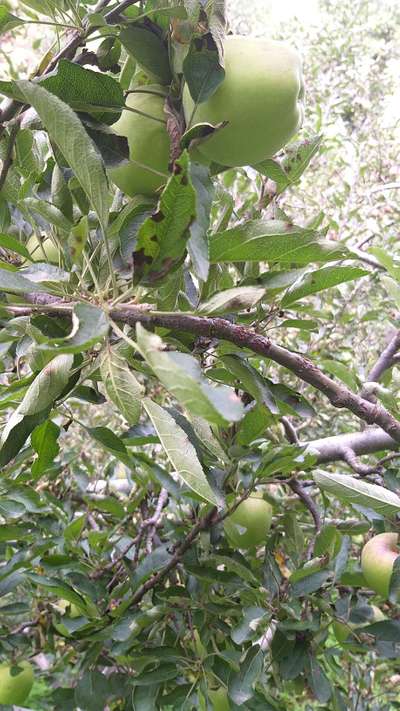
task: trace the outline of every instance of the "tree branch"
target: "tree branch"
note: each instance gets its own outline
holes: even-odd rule
[[[400,331],[397,331],[395,335],[381,354],[373,367],[369,373],[367,378],[367,382],[379,382],[384,372],[390,368],[393,364],[393,359],[399,350],[400,348]],[[364,384],[364,387],[361,391],[360,396],[374,402],[374,397],[369,393],[367,388]]]
[[[140,323],[150,328],[161,327],[176,331],[189,332],[193,334],[224,340],[263,356],[292,372],[300,379],[323,393],[334,407],[347,409],[368,424],[378,425],[393,439],[400,443],[400,423],[382,405],[369,402],[323,373],[315,364],[303,355],[290,351],[274,343],[268,338],[258,334],[246,326],[236,325],[222,318],[207,318],[181,313],[147,312],[137,306],[118,308],[111,308],[108,314],[111,319],[133,326]],[[58,315],[65,315],[71,313],[74,305],[70,303],[55,303],[49,306],[44,303],[42,298],[42,304],[27,308],[10,307],[11,312],[27,315],[35,310],[41,310]]]
[[[305,505],[311,514],[314,521],[316,535],[319,533],[322,527],[322,522],[320,513],[318,508],[311,496],[304,489],[299,480],[293,479],[287,482],[289,486]],[[314,548],[315,540],[311,538],[306,554],[307,559],[311,558]]]
[[[322,464],[337,461],[346,461],[346,450],[350,450],[357,456],[372,454],[384,450],[397,450],[400,444],[379,428],[368,428],[361,432],[356,432],[341,434],[308,442],[306,443],[308,453],[316,452],[317,458],[317,463]]]

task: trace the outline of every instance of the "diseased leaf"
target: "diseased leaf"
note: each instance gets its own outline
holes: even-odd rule
[[[130,425],[134,425],[138,422],[140,414],[140,402],[143,392],[143,388],[127,365],[126,361],[120,354],[117,349],[108,345],[101,359],[101,363],[100,370],[107,396],[111,402],[115,405]]]
[[[103,162],[101,157],[85,130],[80,120],[71,108],[57,97],[42,87],[29,81],[21,80],[18,84],[18,88],[22,93],[26,102],[34,107],[50,136],[68,162],[97,214],[103,228],[107,227],[109,210],[109,199],[108,184]]]
[[[141,324],[137,324],[136,330],[138,347],[141,353],[160,381],[171,393],[189,412],[217,425],[224,425],[231,422],[240,420],[243,414],[243,405],[232,389],[224,385],[216,387],[211,385],[203,376],[198,361],[192,356],[179,352],[165,351],[161,339],[155,334],[151,334],[145,330]]]
[[[6,5],[0,5],[0,35],[7,33],[11,30],[20,25],[24,24],[24,20],[19,18],[11,13],[10,13]]]
[[[164,280],[181,262],[185,254],[187,242],[190,236],[189,227],[195,215],[196,207],[196,194],[189,177],[189,159],[186,151],[175,163],[174,172],[169,180],[158,204],[157,211],[145,220],[139,229],[134,255],[134,281],[151,286]]]
[[[394,493],[383,487],[360,480],[348,475],[318,471],[313,474],[314,479],[319,487],[336,497],[349,503],[358,505],[369,508],[383,516],[392,516],[400,511],[400,498]]]
[[[163,447],[170,461],[178,475],[189,487],[193,491],[203,499],[215,505],[219,504],[217,499],[209,484],[196,454],[195,450],[188,437],[167,411],[147,398],[144,398],[143,404],[154,426]]]

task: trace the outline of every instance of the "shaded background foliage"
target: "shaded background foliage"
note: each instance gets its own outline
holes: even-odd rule
[[[190,550],[167,586],[161,586],[136,610],[124,602],[171,557],[166,542],[182,540],[199,516],[198,505],[182,497],[149,420],[128,432],[125,419],[105,403],[95,384],[83,400],[64,403],[51,428],[37,432],[36,452],[40,453],[40,435],[55,456],[32,473],[33,450],[28,450],[8,468],[3,490],[0,534],[4,562],[0,582],[3,657],[16,650],[35,658],[41,671],[27,707],[39,709],[108,708],[153,709],[158,693],[164,693],[163,709],[207,708],[207,690],[217,684],[229,684],[232,708],[389,709],[400,705],[396,689],[400,634],[395,625],[389,634],[352,639],[344,649],[337,644],[330,627],[335,616],[346,618],[350,607],[362,616],[373,597],[365,588],[359,570],[360,540],[350,536],[385,526],[383,516],[358,501],[351,507],[320,494],[311,480],[309,490],[322,509],[324,526],[317,539],[313,561],[304,567],[307,544],[316,537],[308,508],[273,475],[293,471],[298,454],[286,446],[282,424],[266,416],[262,447],[234,460],[237,486],[228,487],[228,499],[252,481],[255,462],[262,462],[266,496],[274,507],[274,523],[265,555],[244,556],[231,550],[220,526],[202,532],[197,547]],[[317,22],[290,20],[274,26],[273,35],[296,45],[304,52],[308,99],[304,135],[323,134],[321,149],[302,179],[271,209],[284,211],[301,224],[321,219],[328,228],[328,239],[362,250],[369,276],[269,313],[267,334],[295,351],[304,352],[356,392],[397,325],[399,297],[390,275],[397,277],[399,120],[392,108],[398,87],[399,10],[394,3],[320,1]],[[219,179],[213,213],[213,226],[232,211],[227,226],[256,215],[260,199],[266,198],[262,178],[252,168],[225,172]],[[352,413],[332,408],[305,384],[300,389],[317,414],[292,418],[302,442],[356,429]],[[270,16],[262,4],[228,4],[232,28],[262,36],[269,33]],[[163,527],[137,555],[133,540],[159,507],[162,486],[171,495],[160,519]],[[269,377],[298,388],[296,378],[256,357],[251,362]],[[396,411],[398,372],[395,366],[385,374],[386,401]],[[389,464],[382,480],[388,488],[398,493],[397,466]],[[200,456],[220,484],[223,466],[202,450]],[[397,626],[398,606],[392,602],[378,603]],[[59,604],[60,598],[78,606],[80,614],[75,618]],[[151,395],[165,398],[158,382],[152,381]],[[326,466],[329,472],[343,474],[345,463]],[[134,446],[128,453],[110,431]],[[128,345],[124,355],[137,367],[137,360]],[[231,286],[226,275],[216,285]],[[4,372],[13,367],[5,355]],[[17,358],[27,355],[22,342]],[[110,563],[125,552],[118,566]],[[213,360],[201,357],[209,370]]]

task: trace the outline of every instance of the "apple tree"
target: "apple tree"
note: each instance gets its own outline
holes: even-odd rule
[[[321,109],[316,101],[315,72],[290,44],[230,33],[223,0],[99,0],[26,0],[0,4],[0,33],[9,40],[31,30],[54,32],[54,39],[24,76],[11,71],[0,83],[0,295],[1,432],[0,449],[0,705],[59,710],[212,711],[304,709],[392,709],[400,707],[394,676],[400,651],[398,514],[400,501],[396,462],[400,438],[400,415],[396,397],[400,343],[397,319],[400,277],[393,240],[367,254],[338,219],[320,212],[325,181],[315,179],[334,149],[343,162],[347,153],[335,137],[321,135]],[[340,62],[335,33],[329,32],[325,72]],[[357,337],[374,338],[367,367],[360,363]],[[383,301],[388,306],[389,338],[378,316]],[[368,317],[357,308],[363,294],[371,300]],[[381,34],[371,51],[379,54],[388,37]],[[311,83],[305,125],[304,85]],[[367,32],[388,31],[384,22]],[[397,212],[388,200],[390,220]]]

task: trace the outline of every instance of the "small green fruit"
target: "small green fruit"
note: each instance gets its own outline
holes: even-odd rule
[[[201,123],[217,124],[228,122],[225,126],[197,145],[197,151],[210,161],[226,166],[254,165],[272,156],[286,144],[298,130],[302,122],[304,110],[303,106],[304,90],[301,61],[297,52],[283,44],[265,39],[237,36],[227,36],[224,43],[225,78],[212,96],[196,106],[186,85],[184,90],[183,101],[185,117],[188,127]]]
[[[28,696],[33,685],[34,679],[33,667],[27,660],[13,664],[6,662],[0,665],[0,704],[13,705],[22,704]]]
[[[384,598],[388,598],[391,577],[395,560],[400,554],[400,550],[398,544],[398,533],[386,532],[375,536],[367,542],[362,551],[361,558],[361,566],[364,577],[369,587]]]
[[[237,508],[224,522],[225,533],[233,546],[242,549],[249,549],[265,543],[267,535],[271,525],[272,515],[272,508],[269,503],[258,497],[253,495],[241,503]]]
[[[165,90],[159,85],[143,86],[140,91],[129,94],[126,102],[129,107],[140,113],[124,110],[120,118],[112,127],[115,133],[128,139],[130,160],[123,164],[109,170],[110,179],[126,194],[130,196],[140,195],[153,196],[168,179],[168,168],[170,156],[170,140],[166,125],[167,116],[164,112],[165,96]]]

